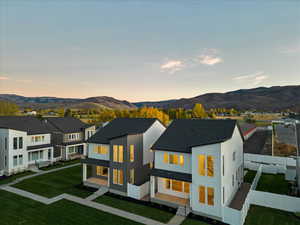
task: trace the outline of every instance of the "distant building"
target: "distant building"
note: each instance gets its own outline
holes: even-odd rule
[[[35,111],[28,111],[30,112],[26,112],[25,115],[34,116],[38,115],[37,114],[37,112]]]

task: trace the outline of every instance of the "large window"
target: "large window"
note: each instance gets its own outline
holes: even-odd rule
[[[13,139],[13,149],[18,149],[18,138],[16,137],[14,138]]]
[[[74,146],[70,147],[68,147],[68,153],[71,154],[75,153],[76,151]]]
[[[18,165],[18,156],[14,156],[13,159],[13,165],[14,167]]]
[[[134,145],[130,145],[130,162],[133,162],[134,160],[134,152],[135,150]]]
[[[96,169],[96,175],[99,176],[103,176],[107,177],[108,175],[108,168],[106,167],[101,166],[97,166]]]
[[[169,164],[181,165],[182,167],[184,164],[184,157],[183,155],[173,154],[164,153],[164,157],[163,159],[164,163]]]
[[[214,157],[212,156],[207,156],[207,157],[204,155],[199,155],[198,158],[198,171],[199,175],[203,176],[207,176],[212,177],[214,176]]]
[[[121,170],[113,169],[113,182],[114,184],[123,185],[123,171]]]
[[[113,148],[113,160],[114,162],[118,162],[122,163],[123,161],[123,145],[114,145]]]
[[[5,144],[4,143],[5,147],[5,150],[9,149],[8,148],[8,144],[7,137],[4,138]]]
[[[19,155],[19,165],[22,165],[23,163],[23,155]]]
[[[201,204],[205,204],[205,187],[203,186],[199,186],[199,201]]]
[[[207,202],[208,200],[207,204],[213,206],[214,204],[214,188],[208,187],[207,190]]]
[[[19,137],[19,149],[22,149],[23,147],[23,137]]]
[[[190,183],[176,180],[168,179],[164,179],[165,185],[164,184],[165,189],[171,190],[175,191],[180,192],[190,193]]]
[[[108,147],[106,146],[101,145],[99,146],[95,146],[94,149],[94,153],[101,154],[107,154],[108,152]]]
[[[132,184],[134,184],[135,180],[135,176],[134,169],[130,169],[129,179],[129,183]]]

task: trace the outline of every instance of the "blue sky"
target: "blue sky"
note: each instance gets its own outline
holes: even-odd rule
[[[234,1],[158,0],[98,0],[47,0],[43,1],[27,0],[0,0],[0,93],[13,93],[30,96],[87,97],[104,95],[134,101],[171,99],[194,96],[209,92],[224,92],[244,88],[251,88],[260,86],[291,85],[300,85],[300,2],[291,0],[273,1],[250,1],[238,0]]]

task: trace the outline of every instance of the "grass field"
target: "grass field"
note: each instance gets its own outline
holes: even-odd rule
[[[0,224],[3,225],[93,225],[97,224],[110,225],[139,225],[141,224],[114,215],[99,211],[95,209],[87,207],[65,200],[60,201],[50,205],[45,205],[35,201],[12,194],[4,191],[0,191],[0,211],[1,219]]]
[[[30,175],[34,174],[36,173],[31,171],[27,171],[22,173],[21,173],[7,177],[1,177],[0,180],[0,185],[7,184],[12,182],[19,178]]]
[[[139,215],[153,219],[165,223],[169,221],[174,215],[173,213],[157,208],[146,205],[140,203],[136,203],[132,201],[127,200],[118,198],[114,196],[106,195],[100,197],[95,200],[96,202],[110,206],[126,211]]]
[[[80,197],[86,197],[93,193],[86,189],[81,185],[82,179],[82,170],[81,166],[77,166],[42,175],[32,178],[23,181],[13,186],[18,188],[50,198],[65,193],[71,194]]]
[[[259,180],[256,190],[261,191],[287,195],[289,191],[289,187],[288,183],[285,179],[284,175],[282,174],[275,174],[277,175],[271,174],[262,174]]]
[[[244,178],[244,182],[252,184],[253,181],[255,177],[257,172],[256,171],[248,170],[248,171]]]
[[[57,162],[56,164],[52,165],[51,165],[47,167],[39,168],[42,170],[46,171],[54,169],[59,168],[70,165],[78,163],[80,163],[80,159],[75,159],[77,160],[73,160],[64,162]]]
[[[203,222],[202,221],[190,218],[186,218],[188,219],[185,219],[183,223],[180,225],[210,225],[210,224]]]
[[[244,225],[300,225],[300,219],[298,219],[291,213],[279,210],[268,208],[257,206],[251,206],[247,217]]]

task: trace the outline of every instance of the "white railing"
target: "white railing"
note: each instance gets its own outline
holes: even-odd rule
[[[127,188],[128,192],[128,196],[136,199],[141,199],[147,195],[149,194],[149,184],[150,186],[149,182],[147,182],[143,184],[139,186],[138,186],[131,184],[128,183]]]

